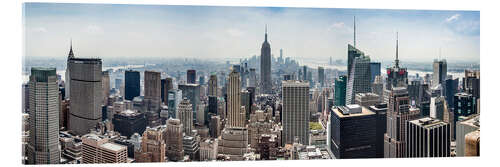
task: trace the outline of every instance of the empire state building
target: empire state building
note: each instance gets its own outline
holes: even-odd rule
[[[260,65],[261,81],[260,86],[261,84],[261,93],[267,94],[271,94],[272,92],[271,70],[271,50],[270,45],[267,40],[267,27],[266,25],[265,34],[265,40],[262,45],[261,51],[261,55],[260,59],[261,61]]]

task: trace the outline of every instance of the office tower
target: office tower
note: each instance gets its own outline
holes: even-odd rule
[[[176,118],[177,118],[177,112],[178,106],[182,100],[182,91],[178,89],[173,89],[168,92],[168,103],[169,117]]]
[[[372,112],[376,113],[377,120],[376,123],[376,158],[383,158],[384,156],[384,134],[386,133],[387,125],[387,104],[385,103],[379,103],[381,104],[374,105],[369,107],[369,108]]]
[[[190,84],[196,84],[196,70],[192,69],[188,69],[190,70],[187,70],[187,83]]]
[[[347,84],[346,92],[346,104],[353,104],[355,99],[355,95],[358,93],[364,93],[371,92],[371,86],[370,79],[371,75],[370,68],[370,58],[371,57],[362,55],[358,57],[354,58],[351,71],[351,74],[349,74],[350,79],[349,77]]]
[[[406,68],[402,67],[399,66],[398,46],[398,37],[396,40],[396,58],[393,67],[387,68],[387,77],[386,88],[387,90],[391,90],[394,87],[407,87],[408,83],[408,76],[407,78],[408,73]]]
[[[70,72],[70,60],[74,58],[75,58],[72,48],[72,40],[70,44],[70,50],[67,59],[67,63],[65,75],[65,98],[70,98],[70,83],[71,79]]]
[[[379,62],[370,62],[370,68],[371,76],[370,83],[373,83],[376,77],[381,75],[381,63]]]
[[[145,115],[147,123],[147,126],[151,127],[155,127],[161,125],[160,113],[158,111],[154,111],[148,110],[149,111],[145,111]]]
[[[231,160],[242,160],[245,153],[247,153],[248,133],[247,129],[245,128],[246,120],[246,110],[244,106],[241,106],[241,92],[240,77],[238,72],[234,68],[229,75],[228,83],[227,96],[227,122],[224,129],[222,133],[221,148],[221,153],[231,157]]]
[[[88,164],[111,163],[127,163],[127,147],[122,145],[117,144],[110,141],[110,139],[106,136],[102,136],[92,133],[82,136],[82,160],[81,160],[83,164]]]
[[[347,74],[347,78],[350,78],[351,73],[352,69],[352,67],[354,64],[354,59],[358,57],[361,57],[365,55],[362,51],[357,49],[356,47],[349,44],[348,45],[348,64],[347,68],[348,68]],[[367,74],[370,75],[371,75],[371,72]]]
[[[321,85],[321,87],[324,87],[325,85],[325,72],[323,67],[319,66],[318,69],[318,81]]]
[[[450,74],[444,82],[444,93],[443,93],[446,99],[448,106],[448,108],[452,109],[454,106],[453,107],[454,102],[453,102],[455,93],[458,93],[458,82],[459,82],[458,78],[455,79],[454,80]]]
[[[106,105],[109,97],[110,95],[110,79],[109,72],[107,71],[103,71],[102,74],[102,105]]]
[[[253,88],[257,87],[257,80],[256,69],[254,68],[250,68],[249,76],[248,80],[249,80],[247,88],[248,87],[255,87]]]
[[[56,73],[56,68],[50,68],[32,67],[30,78],[28,83],[29,91],[29,103],[30,107],[29,114],[29,138],[26,155],[28,160],[28,164],[58,164],[60,160],[59,137],[59,96]]]
[[[221,130],[221,117],[218,115],[211,115],[210,119],[209,128],[210,137],[214,138],[218,138],[220,136]]]
[[[142,134],[146,128],[147,124],[147,122],[144,113],[139,113],[139,112],[135,110],[130,110],[128,109],[114,115],[112,121],[113,125],[113,129],[118,132],[123,136],[129,137],[135,133],[137,133]]]
[[[272,87],[271,68],[271,50],[270,45],[267,40],[267,24],[266,27],[265,36],[265,40],[263,43],[261,48],[260,67],[260,76],[261,84],[260,82],[261,93],[264,94],[271,94],[272,92]]]
[[[457,157],[461,157],[465,156],[466,139],[466,135],[469,133],[477,130],[480,129],[480,122],[479,120],[480,116],[478,115],[471,115],[469,116],[464,118],[463,120],[457,121],[456,126],[456,151],[456,155]]]
[[[407,87],[410,100],[410,104],[417,106],[420,106],[420,104],[423,99],[422,99],[425,92],[424,92],[423,88],[424,84],[423,83],[422,85],[420,80],[412,80]]]
[[[214,73],[213,72],[210,76],[209,80],[208,93],[209,91],[208,96],[213,96],[217,97],[217,92],[218,88],[217,81],[217,75]]]
[[[215,160],[217,159],[218,149],[218,140],[216,139],[206,139],[201,142],[200,143],[200,161],[210,161]]]
[[[167,105],[162,104],[160,107],[160,112],[159,117],[160,115],[161,122],[160,124],[164,125],[169,118],[171,118],[171,116],[169,110]],[[172,116],[174,119],[175,117]]]
[[[380,99],[382,100],[380,100],[382,103],[384,95],[383,97],[384,88],[382,76],[378,75],[380,76],[376,76],[372,84],[372,90],[371,92],[376,94],[379,95]]]
[[[198,105],[198,109],[196,116],[196,124],[199,125],[203,126],[207,124],[207,122],[208,122],[206,118],[208,117],[207,106],[208,105],[204,102]]]
[[[228,112],[228,122],[227,126],[230,127],[245,127],[245,121],[246,123],[245,114],[246,112],[241,113],[241,90],[240,92],[241,87],[240,82],[241,84],[240,76],[238,72],[237,72],[233,69],[231,73],[229,74],[228,95],[228,101],[227,105],[228,109],[227,114]]]
[[[307,79],[308,81],[308,75],[307,77],[308,74],[307,67],[305,64],[303,67],[303,76],[302,80],[306,81]]]
[[[465,156],[480,156],[480,130],[476,130],[465,135]]]
[[[125,99],[128,100],[133,100],[134,97],[140,96],[140,72],[138,71],[126,70],[125,73]]]
[[[406,140],[407,152],[406,157],[412,158],[413,157],[450,157],[451,151],[450,147],[451,141],[450,126],[451,125],[447,123],[440,120],[428,117],[424,117],[419,119],[408,121],[406,128],[407,129]]]
[[[69,106],[70,104],[69,99],[65,99],[67,100],[61,100],[60,105],[59,123],[59,128],[65,127],[63,128],[66,129],[68,128],[69,112]]]
[[[183,146],[183,125],[179,119],[172,119],[172,118],[167,120],[166,129],[165,142],[167,147],[166,148],[166,154],[169,160],[172,161],[179,161],[183,160],[184,153]]]
[[[199,77],[199,84],[201,85],[205,85],[205,75],[204,77],[203,75]]]
[[[198,157],[199,159],[199,140],[200,140],[198,136],[196,135],[192,135],[194,136],[184,136],[183,141],[183,148],[186,155],[188,155],[191,160],[197,160]]]
[[[193,124],[193,114],[192,105],[189,101],[188,99],[184,98],[180,103],[177,109],[177,116],[176,118],[180,120],[183,125],[183,130],[184,128],[185,135],[189,136],[192,134]]]
[[[178,87],[182,92],[182,98],[187,98],[192,106],[193,115],[193,119],[196,120],[196,111],[198,111],[198,106],[200,103],[200,85],[198,84],[188,84],[184,85],[178,85]]]
[[[147,111],[153,111],[158,112],[159,110],[160,105],[161,101],[161,74],[160,72],[150,71],[145,71],[144,74],[144,105]]]
[[[240,92],[240,105],[245,107],[245,117],[244,119],[245,121],[249,119],[252,105],[253,105],[251,96],[253,95],[249,91],[245,89]]]
[[[442,96],[438,96],[440,97],[431,97],[430,104],[430,117],[433,118],[437,119],[442,120],[444,121],[444,117],[446,112],[448,112],[448,108],[445,105],[445,98]]]
[[[166,147],[165,140],[165,127],[163,126],[158,126],[153,128],[147,127],[142,136],[142,139],[140,149],[134,153],[136,162],[165,162]]]
[[[435,59],[433,63],[433,70],[432,83],[433,87],[439,84],[443,84],[447,76],[447,63],[445,59],[439,60]]]
[[[377,104],[381,103],[380,98],[380,96],[376,94],[372,93],[358,93],[357,95],[356,93],[355,104],[359,105],[367,108],[371,106],[377,105]]]
[[[337,106],[344,106],[346,101],[346,94],[347,80],[347,76],[343,75],[344,76],[339,76],[339,78],[336,78],[335,81],[335,85],[334,94],[335,92],[334,101],[334,105]]]
[[[473,114],[477,114],[478,113],[477,108],[476,98],[471,94],[470,94],[462,92],[460,93],[456,93],[454,97],[453,121],[453,125],[456,125],[456,121],[460,120],[460,117],[465,117],[469,116]],[[455,138],[455,135],[451,135],[454,136]],[[452,133],[455,134],[457,133]]]
[[[415,108],[410,108],[408,93],[407,89],[404,87],[393,87],[393,89],[388,92],[387,98],[388,103],[387,118],[387,131],[384,137],[384,158],[398,158],[405,157],[406,153],[406,122],[417,118],[420,116],[420,111]]]
[[[480,72],[479,70],[475,71],[469,70],[465,70],[465,76],[462,81],[463,81],[462,88],[463,86],[464,92],[471,94],[478,99],[480,98]]]
[[[290,144],[294,142],[296,137],[298,138],[298,142],[304,144],[309,143],[309,121],[310,117],[309,110],[309,83],[306,81],[282,81],[282,94],[283,106],[282,110],[283,118],[283,139],[284,143]]]
[[[161,80],[161,95],[162,103],[167,104],[168,104],[168,95],[169,91],[173,89],[173,80],[174,79],[166,77],[168,78],[166,78]]]
[[[173,88],[170,88],[169,90],[167,78],[163,79],[161,79],[161,101],[163,104],[167,104],[168,102],[168,91]]]
[[[69,130],[78,135],[82,135],[88,133],[90,129],[94,128],[101,119],[102,115],[102,110],[101,106],[102,98],[102,86],[101,82],[102,76],[102,63],[101,59],[89,58],[73,58],[68,61],[71,79],[70,88],[72,93],[70,95],[70,107]]]
[[[377,118],[376,114],[365,107],[356,104],[354,105],[341,106],[334,108],[331,114],[331,151],[337,159],[360,158],[376,158],[376,132]]]

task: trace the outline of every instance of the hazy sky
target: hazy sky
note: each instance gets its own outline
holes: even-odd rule
[[[98,57],[102,58],[135,57],[157,57],[176,58],[180,57],[210,59],[242,58],[260,54],[261,45],[264,39],[264,26],[268,25],[268,39],[271,45],[272,54],[279,57],[279,48],[284,49],[284,56],[302,59],[328,60],[331,55],[335,59],[347,59],[347,44],[353,44],[353,16],[356,16],[357,46],[376,61],[393,61],[395,54],[396,31],[399,31],[399,53],[401,61],[431,61],[438,56],[441,47],[441,57],[453,61],[479,61],[480,49],[480,14],[476,11],[442,11],[396,10],[346,9],[318,8],[224,7],[194,6],[77,4],[35,3],[27,3],[24,7],[25,42],[26,56],[51,57],[67,57],[71,38],[73,42],[73,48],[77,57]]]

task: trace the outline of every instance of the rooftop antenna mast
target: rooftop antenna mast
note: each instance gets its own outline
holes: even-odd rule
[[[398,69],[399,68],[399,64],[398,53],[398,32],[396,32],[396,56],[395,65]]]
[[[354,46],[356,49],[356,21],[355,23],[356,20],[354,15]]]

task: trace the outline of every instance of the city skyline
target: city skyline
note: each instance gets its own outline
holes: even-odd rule
[[[446,59],[479,61],[479,11],[395,10],[367,9],[309,8],[257,7],[182,6],[160,5],[75,4],[35,3],[26,3],[24,7],[25,43],[25,57],[51,57],[58,58],[66,55],[70,40],[73,39],[75,54],[85,57],[116,58],[150,57],[169,58],[179,57],[207,59],[247,58],[259,54],[259,43],[263,41],[264,25],[268,25],[269,42],[273,45],[271,52],[275,57],[279,56],[279,50],[284,49],[284,56],[302,60],[312,56],[314,60],[343,59],[347,51],[345,45],[353,43],[353,16],[356,16],[356,46],[367,53],[373,61],[392,61],[395,56],[395,33],[399,31],[399,55],[402,62],[429,60],[441,57]]]

